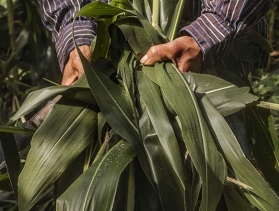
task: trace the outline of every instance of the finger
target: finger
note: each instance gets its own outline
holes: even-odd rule
[[[166,61],[166,60],[170,60],[175,63],[175,61],[173,58],[172,53],[173,49],[170,46],[168,42],[167,44],[163,44],[154,46],[150,48],[146,55],[142,58],[140,62],[145,65],[153,65],[157,62]]]

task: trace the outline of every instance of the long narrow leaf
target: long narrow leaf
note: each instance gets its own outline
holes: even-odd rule
[[[0,132],[13,133],[23,134],[30,135],[34,134],[35,130],[31,129],[24,128],[19,126],[7,126],[3,125],[5,126],[0,126]]]
[[[195,166],[202,180],[202,193],[201,210],[215,210],[216,208],[222,192],[223,186],[226,176],[226,166],[222,156],[218,151],[208,128],[202,116],[195,97],[188,83],[170,63],[163,64],[156,64],[155,69],[158,80],[163,93],[170,104],[175,111],[181,123],[181,128],[182,134],[186,147]]]
[[[140,139],[140,135],[137,126],[136,128],[135,118],[137,115],[134,111],[129,97],[125,91],[104,75],[89,63],[89,62],[82,54],[77,46],[76,46],[84,68],[86,76],[88,79],[89,85],[96,99],[101,110],[107,121],[112,128],[116,132],[123,138],[129,142],[133,145],[136,151],[141,165],[147,176],[151,182],[153,181],[145,152],[144,151],[143,145]]]
[[[96,113],[87,107],[89,105],[78,103],[71,103],[67,101],[68,105],[58,104],[55,105],[50,113],[34,135],[31,143],[31,147],[24,167],[19,179],[19,200],[18,198],[19,209],[23,211],[31,209],[33,206],[52,185],[56,180],[76,157],[89,145],[92,140],[92,136],[95,132],[95,125],[97,124]]]
[[[252,139],[254,143],[252,145],[252,149],[253,155],[260,169],[264,176],[267,180],[272,186],[277,193],[279,193],[279,145],[278,136],[275,130],[273,117],[269,110],[257,108],[249,105],[247,113],[247,127],[248,137]]]
[[[187,73],[183,75],[190,84],[195,93],[202,95],[206,94],[217,109],[225,116],[238,112],[242,109],[248,104],[258,99],[258,97],[249,93],[250,87],[242,87],[240,88],[233,84],[222,79],[218,77],[206,74]]]
[[[226,205],[227,205],[229,211],[238,211],[242,210],[253,211],[257,210],[251,204],[242,198],[238,191],[231,185],[228,185],[228,188],[227,185],[224,189],[224,196],[226,201]]]
[[[151,6],[149,0],[145,0],[141,1],[132,1],[133,6],[135,10],[136,10],[151,23],[152,19],[152,11]]]
[[[230,128],[229,127],[224,118],[213,105],[205,95],[201,100],[201,107],[203,111],[204,116],[206,116],[206,120],[211,127],[211,132],[215,135],[222,150],[226,158],[229,162],[237,179],[241,182],[251,187],[253,189],[248,191],[243,190],[246,196],[250,202],[260,210],[278,210],[279,206],[279,198],[274,192],[268,185],[249,161],[247,160]]]
[[[121,141],[115,146],[100,159],[89,168],[85,173],[81,175],[63,195],[58,199],[57,204],[57,211],[82,211],[93,210],[108,211],[112,210],[115,196],[119,179],[121,174],[127,165],[132,161],[136,154],[133,148],[129,143],[124,141]]]
[[[116,21],[113,23],[118,27],[119,27],[125,37],[125,38],[138,58],[139,59],[144,55],[153,44],[151,38],[144,28],[142,26],[138,19],[135,17],[127,17],[125,18],[120,18]],[[141,44],[144,43],[144,45]]]
[[[171,16],[169,16],[167,20],[164,21],[167,22],[165,27],[163,31],[164,31],[170,41],[171,41],[176,38],[177,35],[178,37],[178,30],[179,24],[181,20],[182,13],[185,12],[185,3],[188,1],[184,0],[179,0],[179,1],[177,4],[176,2],[172,4],[176,5],[175,10],[171,7],[164,9],[170,11],[168,13],[172,12]],[[164,18],[165,20],[165,17],[161,17]],[[171,9],[173,10],[170,10]]]
[[[85,77],[81,77],[74,85],[70,86],[57,86],[44,88],[34,92],[30,93],[22,105],[16,113],[10,120],[8,124],[10,124],[15,121],[19,119],[20,117],[25,115],[36,109],[48,100],[50,100],[58,95],[62,94],[63,95],[68,96],[71,98],[75,99],[95,105],[96,105],[96,101],[91,93],[87,83]]]
[[[185,205],[184,198],[185,200],[185,189],[182,160],[180,156],[180,152],[176,137],[164,107],[160,94],[159,87],[146,77],[143,73],[139,72],[138,75],[138,83],[140,95],[144,104],[146,104],[140,107],[146,107],[146,112],[143,113],[140,122],[140,128],[144,142],[145,147],[150,163],[153,175],[157,184],[162,204],[165,210],[173,209],[176,210],[183,210]]]

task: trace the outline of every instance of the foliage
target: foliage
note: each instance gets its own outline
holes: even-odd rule
[[[1,5],[0,12],[0,35],[1,39],[0,44],[0,124],[5,124],[11,116],[18,108],[29,93],[50,84],[43,80],[43,77],[53,81],[59,82],[60,75],[56,57],[49,34],[43,25],[41,21],[36,0],[16,0],[11,10],[5,10],[4,6]],[[11,17],[13,17],[12,23],[9,23]]]
[[[95,18],[98,23],[98,32],[93,53],[92,64],[80,54],[86,74],[70,87],[56,86],[32,92],[18,111],[10,120],[9,124],[13,125],[20,117],[34,110],[50,98],[59,94],[63,96],[34,134],[26,162],[19,176],[17,169],[7,168],[18,200],[19,210],[54,210],[56,205],[56,210],[214,210],[278,210],[279,200],[273,181],[277,178],[267,177],[263,178],[260,173],[245,156],[232,130],[224,119],[240,111],[248,104],[252,111],[256,109],[254,103],[258,98],[250,93],[247,87],[240,88],[215,76],[189,73],[181,74],[174,65],[167,62],[157,64],[153,67],[146,67],[139,64],[138,59],[153,45],[171,40],[177,29],[179,19],[172,11],[181,11],[182,4],[174,4],[172,0],[164,0],[162,4],[171,6],[164,8],[163,12],[171,16],[159,19],[151,24],[148,20],[156,20],[146,8],[153,8],[148,2],[135,1],[132,6],[127,0],[114,1],[109,5],[99,2],[90,3],[80,11],[77,16],[89,16]],[[267,129],[263,134],[272,141],[277,139]],[[269,158],[276,163],[277,153],[272,153]],[[11,127],[2,127],[2,131],[11,131]],[[15,132],[27,132],[16,127]],[[11,152],[9,157],[13,157],[15,152]],[[106,49],[99,48],[105,44]]]

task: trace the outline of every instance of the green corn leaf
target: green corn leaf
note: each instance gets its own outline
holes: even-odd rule
[[[135,17],[123,17],[125,18],[120,18],[116,21],[113,23],[118,27],[119,27],[130,46],[137,57],[139,59],[143,57],[144,55],[149,49],[153,44],[150,36],[142,26],[138,19]],[[144,45],[141,44],[144,43]]]
[[[186,80],[190,83],[192,88],[194,92],[201,95],[206,94],[211,101],[218,110],[225,116],[235,113],[239,111],[244,108],[248,104],[254,101],[258,100],[258,97],[249,93],[250,87],[242,87],[240,88],[233,84],[222,79],[218,77],[206,74],[185,73],[187,74],[183,74]]]
[[[151,38],[153,45],[157,45],[166,42],[166,38],[165,35],[156,30],[147,19],[142,16],[138,11],[135,11],[137,17],[141,23],[144,28]]]
[[[23,134],[30,135],[34,134],[35,130],[29,129],[24,128],[19,126],[9,126],[3,125],[5,126],[0,126],[0,132],[12,133]]]
[[[113,129],[117,133],[123,138],[129,142],[133,145],[136,151],[141,165],[150,181],[151,182],[153,181],[145,152],[144,151],[143,145],[140,139],[140,136],[135,119],[137,115],[134,111],[133,105],[131,105],[130,95],[112,81],[100,72],[97,68],[92,66],[89,62],[82,54],[77,46],[76,46],[84,68],[85,73],[89,83],[91,90],[97,101],[100,108],[108,123]]]
[[[141,1],[133,1],[132,3],[135,10],[137,11],[151,23],[152,19],[152,11],[151,6],[149,0],[145,0]]]
[[[198,173],[193,164],[192,165],[192,174],[193,178],[192,181],[191,192],[190,197],[191,195],[191,201],[190,199],[191,206],[190,210],[196,210],[196,209],[198,206],[198,202],[200,191],[201,191],[202,183],[201,179]]]
[[[249,190],[243,190],[244,194],[250,202],[260,210],[278,210],[279,206],[279,198],[260,175],[259,173],[247,159],[244,154],[239,145],[234,135],[223,117],[214,106],[208,98],[209,97],[204,96],[201,100],[201,108],[209,126],[210,124],[211,131],[217,139],[220,146],[233,171],[234,174],[239,181],[247,185],[253,189]]]
[[[229,185],[227,184],[224,188],[224,195],[226,202],[226,204],[228,208],[228,210],[233,211],[247,210],[248,211],[256,211],[255,207],[254,207],[248,202],[240,195],[239,191],[235,190],[237,189],[231,185]]]
[[[160,64],[156,64],[155,69],[159,84],[166,99],[175,111],[181,123],[181,129],[183,138],[187,149],[195,166],[202,180],[202,193],[201,210],[215,210],[221,195],[226,176],[226,166],[222,156],[218,151],[208,128],[202,116],[195,97],[187,81],[183,79],[179,71],[173,67],[170,63],[164,63]]]
[[[252,107],[254,106],[249,106],[247,110],[247,124],[246,122],[247,128],[247,136],[253,140],[252,149],[253,155],[264,176],[267,180],[272,186],[277,193],[279,193],[279,145],[278,136],[275,130],[274,119],[272,115],[269,110],[258,108]]]
[[[161,21],[162,19],[164,21],[165,25],[165,26],[163,29],[163,31],[171,42],[173,40],[178,36],[178,29],[181,19],[182,13],[184,12],[186,0],[179,0],[177,4],[177,1],[169,0],[166,1],[168,2],[165,7],[164,4],[165,1],[162,1],[162,10],[165,10],[168,15],[169,13],[169,16],[168,16],[162,17],[163,16],[164,16],[164,12],[161,13]],[[168,5],[172,4],[175,5],[175,9],[171,6]]]
[[[73,99],[80,100],[80,101],[96,105],[96,101],[93,96],[87,83],[85,77],[81,77],[74,85],[70,86],[57,86],[44,88],[37,91],[35,91],[29,94],[22,105],[16,113],[10,120],[8,124],[10,124],[15,121],[19,119],[20,117],[25,115],[36,109],[48,100],[51,100],[58,95],[63,95],[68,96]]]
[[[180,156],[180,152],[176,137],[164,107],[160,94],[159,87],[150,80],[142,73],[138,71],[138,86],[143,105],[140,107],[146,107],[146,110],[143,114],[140,120],[140,129],[148,157],[149,158],[154,180],[157,184],[162,204],[165,210],[175,209],[176,210],[183,210],[185,205],[184,198],[185,200],[185,188],[183,170],[182,159]]]
[[[127,15],[134,15],[133,12],[133,11],[123,9],[104,3],[100,1],[96,1],[88,4],[81,9],[76,15],[76,17],[84,16],[94,18],[107,18],[115,16],[120,14]]]
[[[132,161],[136,154],[132,146],[127,141],[121,141],[111,149],[100,159],[95,163],[83,174],[76,180],[64,194],[59,197],[56,205],[57,211],[67,210],[68,211],[73,211],[80,210],[78,211],[97,210],[108,211],[112,210],[113,206],[115,202],[114,200],[119,180],[121,174],[128,164]]]
[[[91,143],[93,134],[96,132],[97,117],[96,113],[89,108],[87,104],[66,101],[65,104],[56,104],[52,110],[33,136],[31,143],[31,147],[24,167],[19,177],[18,204],[20,210],[29,210],[34,206],[59,177],[63,172],[80,153]]]

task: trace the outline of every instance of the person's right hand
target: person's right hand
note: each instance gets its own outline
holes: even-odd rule
[[[81,77],[81,76],[84,72],[82,64],[77,51],[75,48],[74,50],[70,52],[69,57],[69,59],[65,66],[63,73],[63,75],[61,85],[70,85],[74,83],[77,79]],[[84,56],[85,56],[89,61],[91,57],[91,53],[90,46],[87,45],[79,46],[79,47]]]
[[[168,60],[174,63],[181,72],[186,72],[190,71],[195,72],[199,72],[201,68],[202,64],[202,55],[200,47],[197,43],[192,37],[188,36],[182,36],[170,42],[164,44],[158,45],[151,47],[144,57],[142,58],[140,62],[145,65],[153,65],[157,62],[166,61]]]

